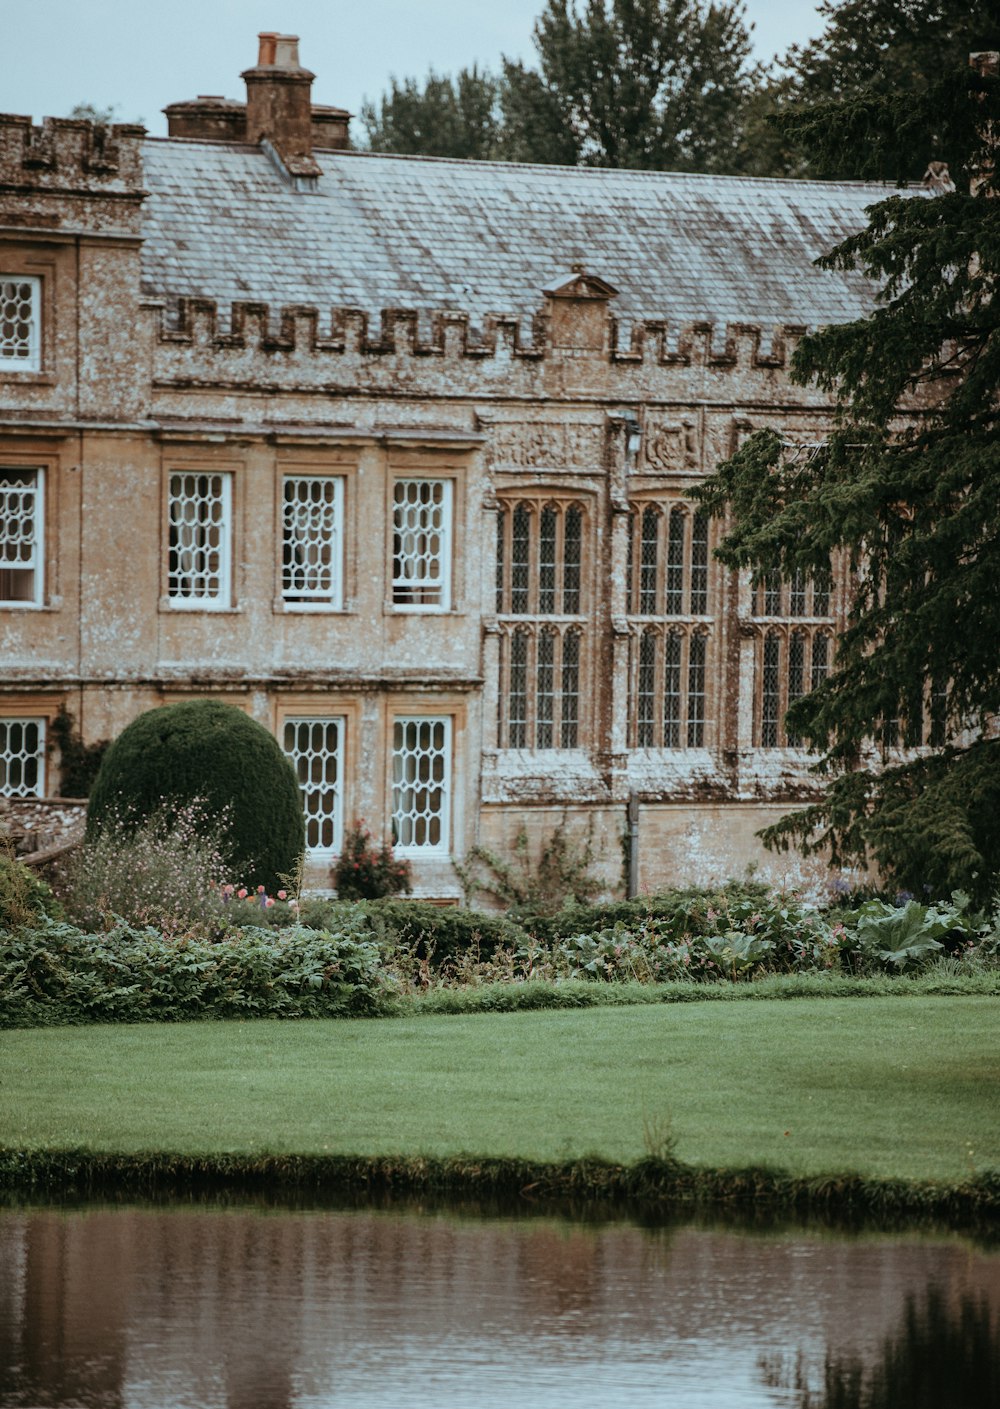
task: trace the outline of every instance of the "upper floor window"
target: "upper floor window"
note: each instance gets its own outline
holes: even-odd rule
[[[231,600],[232,474],[225,472],[172,472],[169,481],[168,514],[169,533],[168,598],[172,606],[208,609],[228,608]]]
[[[393,727],[392,778],[393,782],[392,813],[394,847],[400,855],[447,855],[449,844],[451,788],[451,717],[396,717]]]
[[[44,524],[44,472],[40,469],[0,469],[0,605],[37,606],[43,602]]]
[[[345,722],[341,716],[325,717],[286,717],[283,728],[283,749],[296,771],[303,799],[306,849],[315,860],[331,857],[341,850],[343,819],[343,761]]]
[[[449,610],[451,605],[451,581],[453,482],[446,479],[408,479],[395,480],[393,495],[393,601],[397,606],[417,610]]]
[[[282,593],[285,603],[339,609],[342,605],[342,571],[343,477],[309,475],[305,476],[286,476],[283,481],[282,526]]]
[[[656,504],[634,509],[630,517],[628,568],[628,612],[635,616],[703,616],[709,612],[709,517],[704,510],[691,511],[686,505],[676,504],[668,509]]]
[[[0,797],[44,797],[45,776],[46,722],[44,718],[0,718]]]
[[[40,300],[41,282],[37,277],[0,275],[0,371],[39,371],[41,367],[41,323]]]

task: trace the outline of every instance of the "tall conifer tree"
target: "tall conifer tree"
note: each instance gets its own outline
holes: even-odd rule
[[[876,308],[867,319],[815,331],[801,342],[792,360],[793,379],[834,392],[837,409],[833,432],[817,452],[792,454],[776,429],[753,434],[702,488],[701,501],[730,520],[719,555],[729,566],[763,572],[821,571],[837,555],[850,564],[851,608],[830,676],[789,710],[788,728],[822,753],[816,769],[825,789],[821,801],[791,814],[762,834],[771,846],[829,849],[837,862],[876,861],[886,875],[910,890],[968,888],[985,900],[1000,873],[1000,303],[996,296],[1000,277],[1000,78],[969,69],[949,73],[924,94],[878,95],[819,106],[783,120],[784,128],[821,163],[843,150],[855,151],[861,172],[898,180],[912,167],[914,147],[932,122],[956,188],[939,194],[893,195],[869,208],[869,227],[819,260],[824,267],[862,270],[881,286]]]

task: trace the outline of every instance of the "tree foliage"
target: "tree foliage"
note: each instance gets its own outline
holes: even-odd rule
[[[494,76],[475,67],[460,70],[456,78],[436,75],[432,70],[421,89],[415,79],[390,80],[390,89],[376,105],[367,101],[362,105],[361,116],[366,132],[370,151],[485,160],[497,158],[501,153],[500,81]]]
[[[871,134],[864,170],[898,177],[925,123],[934,122],[957,189],[934,197],[895,194],[869,208],[869,226],[818,261],[823,267],[864,270],[882,289],[869,318],[815,332],[802,340],[792,361],[792,378],[836,394],[835,427],[818,454],[790,456],[776,431],[757,432],[705,483],[701,501],[731,521],[719,555],[727,564],[756,572],[821,571],[837,553],[850,565],[852,594],[848,623],[829,678],[789,710],[788,727],[823,754],[817,767],[826,789],[820,802],[790,815],[763,834],[770,845],[829,850],[840,863],[871,859],[907,889],[965,886],[986,897],[1000,867],[1000,650],[1000,304],[993,298],[1000,272],[1000,185],[994,165],[1000,155],[1000,80],[965,69],[945,76],[920,99],[911,94],[827,104],[785,121],[821,160]]]
[[[971,52],[995,49],[1000,41],[1000,21],[995,0],[822,0],[816,9],[826,23],[822,35],[804,45],[793,45],[755,97],[748,114],[745,136],[748,148],[742,169],[769,174],[805,175],[851,179],[868,174],[879,161],[871,130],[862,128],[853,134],[858,140],[809,148],[807,157],[787,140],[788,132],[767,122],[766,117],[835,101],[849,105],[861,103],[870,119],[879,110],[868,100],[915,99],[908,124],[912,142],[901,169],[890,173],[919,181],[930,160],[946,159],[945,132],[937,113],[923,101],[927,91],[945,73],[965,65]]]
[[[454,80],[431,73],[422,88],[413,80],[395,81],[377,106],[366,102],[362,115],[371,150],[574,165],[708,171],[735,170],[743,150],[741,118],[759,78],[749,60],[751,43],[740,2],[706,3],[702,0],[580,0],[548,0],[534,28],[537,68],[505,59],[500,78],[475,68],[462,70]]]
[[[129,833],[151,819],[188,813],[194,803],[206,837],[219,840],[236,882],[273,889],[283,876],[292,874],[304,849],[304,818],[296,774],[271,733],[234,706],[211,700],[194,700],[147,711],[125,728],[106,753],[90,797],[87,818],[88,840],[110,828]]]

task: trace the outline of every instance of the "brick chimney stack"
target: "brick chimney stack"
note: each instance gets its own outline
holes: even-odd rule
[[[251,143],[267,142],[297,186],[303,189],[311,188],[321,171],[313,156],[313,119],[311,103],[311,86],[315,75],[299,64],[298,37],[266,32],[259,35],[259,53],[257,65],[241,74],[247,87],[246,140]]]

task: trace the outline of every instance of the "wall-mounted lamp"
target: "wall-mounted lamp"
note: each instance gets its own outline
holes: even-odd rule
[[[624,418],[626,457],[629,463],[636,465],[642,443],[642,433],[640,423],[636,418]]]

